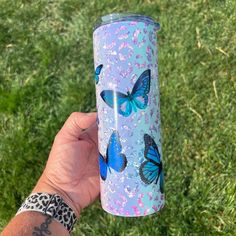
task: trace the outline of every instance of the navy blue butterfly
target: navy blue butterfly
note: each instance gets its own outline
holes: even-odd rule
[[[119,172],[121,172],[126,168],[127,164],[127,160],[126,156],[122,153],[121,154],[122,148],[120,141],[119,135],[117,131],[113,131],[113,132],[109,140],[105,158],[102,154],[99,153],[99,161],[100,171],[100,175],[103,180],[106,180],[107,176],[107,171],[108,169],[111,174],[111,168],[116,171]]]
[[[95,83],[98,84],[99,80],[99,76],[103,67],[103,65],[101,64],[97,67],[96,68],[95,72],[95,76],[94,80],[95,78]]]
[[[141,109],[145,109],[147,107],[148,101],[148,94],[150,90],[151,74],[151,73],[150,69],[146,69],[140,76],[134,85],[131,94],[128,90],[127,95],[117,91],[110,90],[106,90],[102,91],[100,95],[104,101],[109,107],[117,109],[118,113],[126,117],[128,117],[132,112],[133,109],[136,113],[137,112],[137,108]]]
[[[164,193],[164,178],[163,167],[160,154],[157,146],[154,140],[147,134],[144,135],[145,148],[144,155],[146,159],[141,165],[139,169],[139,173],[142,181],[146,184],[150,184],[154,182],[156,184],[157,184],[159,179],[161,193]]]

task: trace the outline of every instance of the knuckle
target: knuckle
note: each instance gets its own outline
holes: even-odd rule
[[[82,114],[79,112],[72,112],[69,117],[69,119],[73,119],[72,120],[77,118]]]

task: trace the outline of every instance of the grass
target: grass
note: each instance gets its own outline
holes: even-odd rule
[[[180,1],[176,0],[114,1],[104,0],[100,1],[66,0],[49,1],[43,0],[22,1],[0,0],[0,155],[0,229],[4,227],[8,220],[13,216],[23,200],[29,193],[43,170],[54,136],[68,115],[74,111],[95,111],[95,103],[93,75],[92,28],[97,17],[113,12],[139,12],[153,17],[161,23],[162,29],[158,34],[159,40],[159,74],[160,80],[163,144],[166,179],[166,207],[161,213],[148,217],[133,219],[116,217],[106,214],[101,208],[99,202],[84,210],[74,235],[236,235],[236,216],[236,89],[236,2],[231,0],[212,0]]]

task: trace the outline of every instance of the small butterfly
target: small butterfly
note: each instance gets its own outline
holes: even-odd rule
[[[99,80],[99,76],[103,67],[103,65],[101,64],[97,67],[96,68],[95,72],[95,76],[94,80],[95,78],[95,83],[98,84]]]
[[[147,134],[144,135],[145,148],[144,155],[147,160],[144,161],[141,165],[139,169],[139,173],[142,181],[146,184],[150,184],[154,182],[156,184],[157,184],[159,179],[161,193],[164,193],[164,180],[163,167],[160,154],[157,146],[154,140]]]
[[[117,131],[113,131],[113,132],[109,140],[109,141],[106,153],[106,157],[105,157],[99,153],[99,159],[100,171],[100,175],[103,180],[106,180],[107,176],[107,171],[108,169],[111,174],[111,168],[118,172],[121,172],[126,168],[127,164],[127,160],[126,156],[122,153],[121,154],[122,148],[120,141],[119,135]]]
[[[140,76],[134,85],[131,94],[128,90],[127,95],[120,92],[115,91],[111,90],[106,90],[102,91],[100,95],[104,101],[109,107],[117,109],[118,113],[126,117],[128,117],[132,112],[133,109],[136,113],[137,112],[137,108],[141,109],[145,109],[147,107],[148,101],[148,94],[150,90],[151,74],[151,73],[150,69],[146,69]]]

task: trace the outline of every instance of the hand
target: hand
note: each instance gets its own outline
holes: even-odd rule
[[[63,198],[73,209],[78,217],[82,209],[92,203],[99,195],[99,174],[98,159],[97,136],[96,113],[84,113],[74,112],[70,116],[56,136],[52,147],[46,167],[36,186],[32,192],[39,192],[56,193],[63,197]]]

